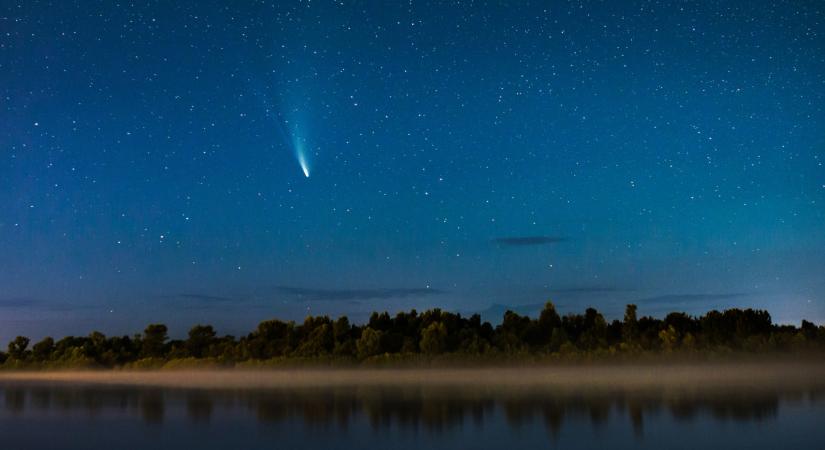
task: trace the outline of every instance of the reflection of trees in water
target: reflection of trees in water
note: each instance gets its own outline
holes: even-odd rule
[[[497,419],[497,414],[512,428],[542,423],[553,437],[559,434],[566,421],[584,419],[597,428],[618,417],[629,422],[637,436],[643,435],[645,419],[666,413],[677,421],[690,421],[702,415],[718,420],[761,421],[778,416],[780,402],[824,401],[823,389],[799,389],[778,391],[746,389],[628,392],[619,390],[598,392],[590,391],[573,392],[561,391],[463,389],[428,387],[337,388],[305,390],[227,391],[172,390],[104,387],[75,387],[54,385],[0,386],[6,412],[15,415],[43,412],[65,414],[81,412],[90,415],[102,415],[113,410],[137,416],[148,423],[161,423],[176,406],[192,421],[209,422],[216,411],[251,412],[262,423],[300,422],[309,427],[329,428],[334,426],[345,428],[360,417],[374,429],[399,428],[442,432],[461,427],[466,421],[481,425]]]
[[[113,410],[123,411],[136,409],[140,400],[145,396],[147,392],[139,392],[131,390],[86,387],[46,386],[37,385],[27,386],[0,386],[0,392],[5,398],[6,410],[12,412],[23,412],[26,408],[36,412],[49,411],[59,413],[67,413],[82,412],[92,417]]]
[[[186,396],[186,408],[189,418],[196,422],[209,422],[213,413],[214,405],[211,397],[208,392],[196,391]]]
[[[18,414],[23,412],[25,408],[25,391],[21,389],[11,389],[9,390],[4,390],[4,400],[5,408],[10,412],[14,414]]]
[[[158,390],[147,390],[149,391],[144,391],[140,398],[139,404],[142,418],[148,423],[162,423],[165,415],[165,405],[163,392]]]
[[[625,417],[630,423],[636,436],[642,436],[644,432],[644,417],[657,417],[667,411],[676,421],[691,421],[702,415],[708,415],[717,420],[754,421],[763,421],[777,416],[780,401],[784,399],[784,393],[763,391],[684,393],[677,395],[660,392],[653,392],[629,394],[621,392],[583,395],[572,395],[558,394],[545,398],[526,398],[506,399],[501,401],[508,423],[513,426],[518,426],[523,423],[531,423],[540,418],[552,436],[558,436],[565,419],[586,417],[594,428],[598,428],[610,421],[612,412]]]
[[[304,423],[310,426],[318,426],[325,427],[335,423],[345,428],[356,409],[354,398],[340,395],[336,392],[324,390],[303,392],[277,391],[236,393],[248,408],[255,411],[258,418],[261,422],[280,422],[294,418],[301,418]]]
[[[435,431],[459,424],[469,418],[479,423],[483,422],[485,408],[489,410],[494,403],[492,399],[478,399],[448,395],[444,392],[434,393],[419,389],[333,389],[318,391],[274,391],[246,397],[245,402],[262,422],[278,422],[297,418],[311,426],[329,426],[334,424],[345,429],[355,416],[364,416],[374,429],[387,428],[395,424],[403,428],[424,428]]]
[[[452,427],[462,425],[466,419],[478,423],[483,423],[485,417],[493,410],[494,399],[475,395],[471,392],[440,389],[419,388],[383,389],[364,389],[357,394],[362,399],[359,403],[373,428],[388,428],[394,424],[402,428],[417,429],[421,428],[432,431],[443,431]]]
[[[759,392],[743,393],[731,392],[733,393],[720,393],[715,396],[694,401],[687,399],[676,399],[669,402],[669,409],[674,418],[681,421],[690,420],[706,412],[716,419],[721,420],[750,421],[760,421],[770,418],[774,418],[778,412],[780,397]]]

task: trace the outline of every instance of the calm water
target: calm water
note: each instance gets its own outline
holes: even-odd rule
[[[662,391],[631,393],[618,390],[609,392],[486,391],[427,388],[362,388],[289,391],[208,391],[25,384],[0,384],[0,437],[2,449],[155,449],[390,448],[394,449],[563,448],[765,448],[825,448],[825,391],[795,388],[783,391],[726,390],[706,393]]]

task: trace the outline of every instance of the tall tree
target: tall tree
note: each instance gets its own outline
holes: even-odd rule
[[[22,336],[18,336],[8,344],[8,354],[10,358],[17,360],[24,360],[27,355],[27,349],[30,342],[29,338]]]
[[[165,344],[168,339],[168,330],[166,325],[162,324],[151,324],[146,327],[143,334],[141,354],[145,357],[163,357],[165,353]]]
[[[624,318],[622,325],[622,338],[625,343],[632,344],[637,341],[639,332],[637,314],[637,305],[633,304],[628,304],[625,309]]]
[[[34,344],[32,348],[32,356],[35,361],[40,362],[44,362],[50,359],[51,355],[54,350],[54,339],[51,337],[47,337]]]
[[[447,328],[442,322],[433,322],[422,331],[420,346],[422,352],[429,354],[438,354],[444,352],[447,336]]]
[[[382,332],[373,329],[369,327],[365,327],[356,343],[357,352],[359,359],[364,359],[381,353],[381,344]]]
[[[196,325],[189,330],[187,339],[185,343],[186,349],[191,356],[197,358],[201,358],[206,356],[210,346],[214,344],[216,340],[216,333],[214,329],[211,325]]]

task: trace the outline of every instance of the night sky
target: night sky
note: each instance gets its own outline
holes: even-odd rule
[[[609,318],[620,317],[625,303],[637,302],[640,314],[662,315],[675,309],[693,314],[735,306],[768,308],[776,322],[825,321],[825,3],[815,1],[493,2],[489,3],[269,1],[249,2],[178,1],[134,2],[5,0],[0,3],[0,337],[139,332],[148,322],[166,322],[177,337],[197,322],[214,324],[221,333],[242,334],[269,317],[300,320],[308,314],[347,314],[359,322],[371,311],[436,307],[464,313],[484,312],[491,321],[507,307],[528,313],[550,298],[565,313],[595,306]]]

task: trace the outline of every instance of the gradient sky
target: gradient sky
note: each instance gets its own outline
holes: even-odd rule
[[[501,3],[267,1],[249,2],[180,1],[134,2],[9,0],[0,3],[0,337],[86,334],[95,328],[111,335],[139,332],[150,320],[167,322],[177,336],[199,321],[215,324],[221,333],[242,334],[266,318],[300,319],[307,314],[346,314],[362,320],[369,311],[435,307],[498,314],[502,304],[528,311],[550,298],[566,313],[592,306],[619,318],[625,302],[638,302],[641,315],[743,306],[767,308],[778,322],[825,321],[825,3],[806,1],[511,2]],[[298,156],[310,172],[305,178]]]

